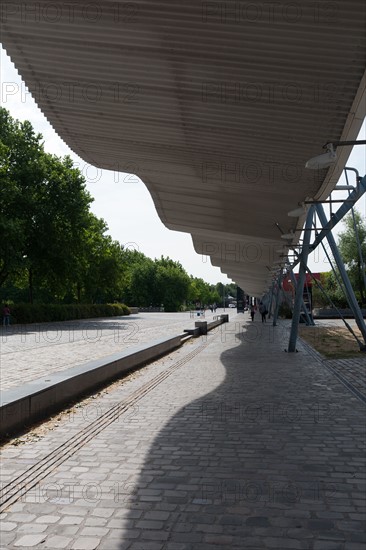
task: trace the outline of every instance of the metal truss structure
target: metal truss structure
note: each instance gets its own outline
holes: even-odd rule
[[[356,186],[335,213],[332,213],[328,221],[321,202],[311,205],[307,213],[305,224],[303,231],[304,235],[300,253],[293,248],[296,258],[292,263],[287,257],[279,268],[277,278],[277,283],[273,282],[269,300],[271,305],[275,297],[273,325],[276,325],[281,294],[283,277],[289,272],[296,290],[295,295],[291,328],[287,352],[295,352],[300,316],[303,312],[308,325],[313,324],[312,319],[309,315],[303,299],[306,272],[311,273],[307,264],[309,254],[314,251],[326,238],[338,270],[348,303],[362,336],[363,342],[355,336],[359,345],[360,351],[366,351],[366,325],[360,308],[333,235],[332,230],[353,207],[356,202],[366,193],[366,175],[362,178],[357,176]],[[311,244],[311,234],[313,227],[315,214],[321,223],[321,232],[316,231],[315,238]],[[293,273],[293,269],[299,264],[299,275],[296,283]],[[361,255],[361,260],[363,271],[365,266]],[[346,171],[351,169],[346,167]]]

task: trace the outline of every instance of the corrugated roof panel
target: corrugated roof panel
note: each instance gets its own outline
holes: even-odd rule
[[[264,247],[266,241],[279,239],[276,221],[287,231],[298,222],[287,217],[287,212],[304,199],[324,192],[333,184],[326,171],[312,173],[304,169],[305,160],[318,153],[325,141],[356,138],[365,110],[360,84],[365,70],[366,44],[364,1],[298,3],[192,2],[114,2],[93,3],[40,0],[16,4],[1,1],[2,39],[7,50],[41,108],[60,136],[85,160],[100,167],[136,172],[149,188],[161,219],[168,227],[190,232],[195,236],[206,232],[217,236],[216,243],[229,242],[232,234],[245,240],[258,237]],[[252,288],[252,264],[247,270],[248,288]],[[263,277],[263,265],[258,261],[258,281]],[[239,280],[245,281],[246,265],[240,261],[243,277]]]

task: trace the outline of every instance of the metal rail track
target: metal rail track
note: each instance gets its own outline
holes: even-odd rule
[[[102,415],[83,429],[41,459],[35,464],[20,474],[10,482],[2,487],[0,495],[0,513],[4,511],[18,500],[60,465],[112,423],[176,371],[192,359],[206,348],[210,342],[206,341],[197,348],[159,374],[125,399],[109,409]]]

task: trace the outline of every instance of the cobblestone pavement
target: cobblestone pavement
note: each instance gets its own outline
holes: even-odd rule
[[[355,358],[332,360],[325,361],[325,365],[332,369],[337,374],[353,386],[364,398],[366,403],[366,357],[362,358]]]
[[[149,342],[155,339],[177,335],[186,328],[193,328],[195,319],[190,318],[189,312],[182,313],[144,313],[117,318],[84,320],[67,322],[13,326],[9,328],[0,327],[0,369],[1,389],[6,390],[55,372],[115,353],[132,346]],[[206,312],[206,319],[210,320],[214,315],[210,312]],[[224,310],[216,310],[218,314]]]
[[[356,393],[360,399],[366,403],[366,355],[360,352],[360,357],[345,358],[339,359],[330,359],[326,358],[310,346],[307,342],[300,338],[299,338],[298,343],[299,347],[306,350],[310,355],[327,368],[352,391]]]
[[[303,348],[297,354],[286,354],[287,328],[248,322],[247,316],[238,316],[209,335],[188,343],[176,352],[167,356],[89,400],[71,415],[63,414],[22,445],[6,444],[2,452],[4,482],[14,478],[15,489],[24,483],[25,493],[2,513],[2,548],[44,548],[127,550],[207,550],[239,548],[267,549],[360,550],[365,548],[365,406],[328,370]],[[140,390],[131,412],[128,408],[84,444],[81,435],[95,420],[102,419],[104,411]],[[64,457],[54,466],[48,457],[58,446]],[[46,467],[32,484],[30,474],[32,468],[40,468],[42,456]],[[145,385],[163,374],[165,378],[148,392]]]

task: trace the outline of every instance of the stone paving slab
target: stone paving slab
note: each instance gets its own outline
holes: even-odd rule
[[[336,373],[340,375],[345,379],[361,394],[366,398],[366,356],[363,358],[352,358],[333,360],[329,360],[325,362],[325,365],[331,368]]]
[[[173,336],[183,333],[184,329],[194,327],[194,321],[190,317],[189,311],[181,313],[143,313],[122,317],[26,325],[16,325],[8,327],[0,327],[0,370],[1,390],[6,390],[56,372],[119,352],[133,346],[146,343],[159,338]],[[206,320],[210,321],[214,315],[210,312],[206,312]],[[218,309],[216,315],[224,311]]]
[[[140,400],[132,414],[112,423],[39,482],[2,514],[2,548],[37,548],[159,550],[206,550],[237,548],[268,548],[360,550],[365,547],[365,405],[305,350],[295,354],[284,354],[288,335],[285,327],[247,323],[247,318],[239,315],[207,337],[205,348],[201,339],[148,367],[128,383],[118,385],[93,400],[96,407],[114,403],[155,376],[180,359],[181,366]],[[66,445],[68,437],[88,421],[78,410],[73,427],[61,416],[56,427],[35,441],[16,447],[8,445],[3,448],[3,463],[11,476],[38,460],[57,441]],[[188,356],[193,348],[197,355]]]
[[[330,370],[337,377],[366,404],[366,354],[360,353],[360,357],[356,357],[337,359],[329,359],[323,356],[309,345],[305,340],[298,338],[298,347],[304,351],[306,350],[312,357],[326,368]]]

